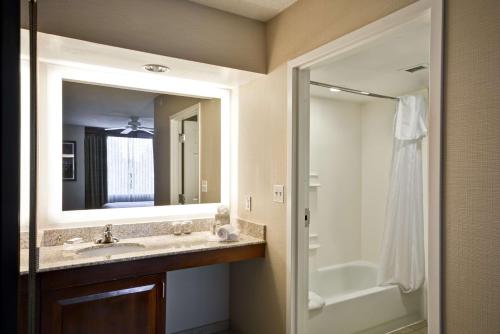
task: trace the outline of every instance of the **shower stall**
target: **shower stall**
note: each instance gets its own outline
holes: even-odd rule
[[[307,305],[303,329],[308,334],[334,333],[339,334],[361,333],[366,334],[398,333],[409,326],[426,330],[428,281],[427,262],[429,211],[429,167],[428,118],[430,68],[430,15],[423,15],[362,45],[310,67],[307,76],[309,95],[307,116],[298,116],[308,127],[307,162],[304,172],[309,176],[303,190],[309,225],[304,243],[307,248],[307,255],[303,255],[308,274],[304,301]]]
[[[398,173],[396,162],[401,162],[395,143],[394,134],[398,100],[373,98],[368,101],[355,101],[332,99],[312,95],[310,109],[310,165],[309,206],[311,213],[311,223],[309,229],[309,272],[308,333],[325,333],[334,328],[336,333],[384,333],[423,320],[425,316],[424,304],[425,296],[423,285],[425,274],[424,263],[415,260],[411,255],[415,255],[419,261],[424,260],[424,229],[427,219],[424,215],[424,202],[423,189],[407,200],[394,183],[408,188],[408,184],[393,179]],[[391,194],[405,203],[410,200],[422,211],[419,223],[409,222],[416,227],[411,233],[400,228],[406,220],[398,221],[398,226],[390,226],[391,208]],[[426,174],[421,172],[426,163],[427,143],[423,136],[420,144],[420,178],[414,179],[424,188]],[[396,263],[390,262],[395,256],[413,248],[420,250]],[[395,280],[384,279],[382,266],[389,272],[395,268],[400,268]],[[407,272],[419,278],[411,288],[407,288],[406,280],[402,276]],[[419,169],[410,162],[403,166],[412,169]],[[393,246],[403,238],[406,244]],[[404,206],[400,211],[409,209]]]

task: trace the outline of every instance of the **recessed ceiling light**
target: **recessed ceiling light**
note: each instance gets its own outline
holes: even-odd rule
[[[360,91],[359,93],[365,95],[370,95],[370,93],[364,91]]]
[[[331,92],[340,92],[340,89],[334,88],[333,87],[329,89]]]
[[[157,64],[147,64],[142,67],[147,71],[155,73],[164,73],[169,71],[171,69],[168,67],[163,65]]]

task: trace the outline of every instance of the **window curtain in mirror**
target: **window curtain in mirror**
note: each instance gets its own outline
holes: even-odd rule
[[[399,285],[401,291],[407,293],[417,290],[423,284],[425,276],[424,231],[422,158],[422,140],[427,134],[426,122],[427,104],[426,98],[422,95],[400,97],[395,118],[392,163],[386,211],[386,219],[378,278],[379,285]]]
[[[106,137],[104,129],[85,127],[85,139],[84,143],[85,151],[85,205],[86,209],[92,209],[101,208],[107,201],[108,194],[107,191],[107,160]]]
[[[136,138],[109,136],[107,139],[107,145],[108,193],[108,203],[120,202],[154,201],[154,170],[153,147],[153,142],[152,138]]]

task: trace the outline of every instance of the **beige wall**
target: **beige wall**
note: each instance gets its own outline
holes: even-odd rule
[[[170,194],[170,116],[187,108],[195,104],[200,103],[200,113],[199,117],[200,127],[200,179],[208,181],[208,192],[201,194],[201,203],[216,203],[220,202],[220,169],[221,153],[220,149],[221,145],[220,140],[221,123],[220,114],[220,100],[216,99],[208,100],[181,96],[169,95],[160,95],[155,98],[154,110],[155,124],[154,146],[155,162],[155,205],[167,205],[171,203]]]
[[[166,205],[170,204],[170,116],[191,106],[200,102],[200,99],[188,97],[169,95],[160,95],[155,98],[154,113],[155,132],[154,141],[154,149],[155,163],[154,167],[155,173],[155,205]]]
[[[239,200],[238,213],[241,218],[267,225],[267,246],[265,259],[231,264],[231,278],[230,311],[232,329],[241,331],[243,333],[276,334],[285,332],[286,295],[286,205],[272,201],[272,184],[286,184],[286,66],[280,66],[265,77],[240,87],[239,96],[240,113],[239,118],[239,138],[238,197],[242,200],[247,193],[253,196],[252,212],[245,211],[243,201]]]
[[[283,63],[335,39],[412,3],[417,0],[299,0],[279,15],[267,23],[267,43],[268,69],[271,70]]]
[[[468,334],[475,333],[488,334],[499,333],[500,327],[500,114],[500,2],[496,0],[456,0],[447,1],[445,27],[445,68],[444,195],[444,321],[446,334]]]
[[[265,28],[264,23],[199,5],[186,0],[87,0],[83,1],[71,0],[49,0],[38,2],[38,31],[99,43],[168,56],[262,73],[266,72],[265,37]],[[22,16],[23,26],[27,27],[27,11],[28,1],[21,1],[23,7]]]
[[[220,203],[221,161],[221,103],[220,99],[209,100],[201,101],[200,106],[200,114],[199,118],[200,126],[200,180],[207,180],[208,192],[201,192],[201,203]]]

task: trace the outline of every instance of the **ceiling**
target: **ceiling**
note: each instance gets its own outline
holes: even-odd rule
[[[190,1],[209,7],[217,9],[264,22],[269,20],[297,1],[298,0],[190,0]]]
[[[311,80],[389,96],[397,96],[416,91],[428,87],[429,73],[428,69],[416,72],[412,74],[401,70],[420,64],[429,64],[430,40],[430,16],[424,16],[391,31],[371,42],[342,54],[338,57],[332,58],[312,67],[310,76]],[[328,89],[311,85],[311,95],[361,103],[376,99],[364,96],[341,92],[333,93]]]
[[[154,98],[160,94],[141,91],[102,86],[78,83],[65,81],[63,85],[63,123],[73,125],[97,127],[105,128],[125,126],[132,116],[139,116],[143,126],[150,127],[154,127]]]

